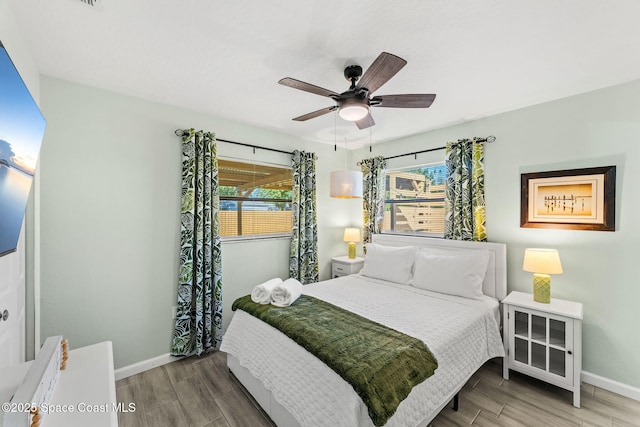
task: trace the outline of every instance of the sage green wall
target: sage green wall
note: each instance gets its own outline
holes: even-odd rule
[[[361,225],[359,202],[330,199],[328,195],[328,175],[334,164],[343,164],[349,153],[329,145],[306,142],[273,131],[247,126],[185,110],[47,77],[41,77],[42,107],[49,123],[41,156],[41,212],[42,338],[62,333],[74,348],[106,340],[113,341],[116,368],[169,353],[172,332],[172,308],[175,304],[179,238],[179,209],[181,178],[181,146],[173,130],[188,127],[214,131],[221,138],[291,151],[297,149],[317,152],[317,179],[320,269],[323,280],[330,277],[330,258],[346,251],[341,236],[344,226]],[[276,276],[288,277],[289,239],[223,243],[223,293],[225,326],[231,317],[230,306],[235,297],[249,293],[256,284]],[[290,165],[290,156],[276,153],[219,143],[219,156]]]
[[[363,157],[380,154],[387,156],[440,146],[449,141],[467,137],[495,135],[498,141],[486,146],[486,189],[487,227],[490,240],[508,243],[508,289],[531,292],[531,274],[522,271],[522,260],[525,247],[551,247],[559,250],[565,274],[552,276],[552,297],[578,301],[584,303],[583,341],[583,369],[588,372],[635,387],[640,387],[640,335],[638,331],[640,295],[637,260],[640,237],[640,223],[637,216],[640,211],[640,152],[640,80],[629,83],[441,129],[436,131],[374,146],[373,153],[361,149],[357,154]],[[617,165],[616,232],[607,232],[520,228],[520,173],[609,165]],[[393,161],[409,165],[416,162],[412,156]]]

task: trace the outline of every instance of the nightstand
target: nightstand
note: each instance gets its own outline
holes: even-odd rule
[[[502,302],[503,306],[504,332],[503,337],[506,355],[503,366],[503,378],[509,380],[509,368],[573,392],[573,406],[580,408],[580,393],[582,358],[582,335],[583,304],[554,298],[548,304],[535,302],[531,294],[513,291]]]
[[[361,270],[364,264],[364,258],[358,257],[352,259],[345,256],[341,256],[337,257],[332,257],[332,278],[344,276],[357,273]]]

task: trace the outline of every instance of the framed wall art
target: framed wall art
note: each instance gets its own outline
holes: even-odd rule
[[[615,231],[615,198],[616,166],[600,167],[531,173],[521,174],[521,227],[530,228],[553,228],[583,230]]]

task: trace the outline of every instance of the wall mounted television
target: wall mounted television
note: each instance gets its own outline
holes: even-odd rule
[[[0,257],[16,250],[20,232],[33,179],[46,124],[43,116],[18,72],[1,41],[0,42]]]

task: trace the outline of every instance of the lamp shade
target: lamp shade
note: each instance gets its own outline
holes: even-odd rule
[[[524,255],[523,268],[524,271],[535,273],[550,274],[562,274],[563,271],[558,251],[554,249],[532,248],[527,248]]]
[[[342,171],[335,171],[330,173],[330,196],[337,198],[361,198],[362,196],[363,177],[361,171],[355,171],[346,170]]]
[[[345,228],[344,233],[343,240],[346,242],[359,242],[360,240],[360,229],[358,228]]]

